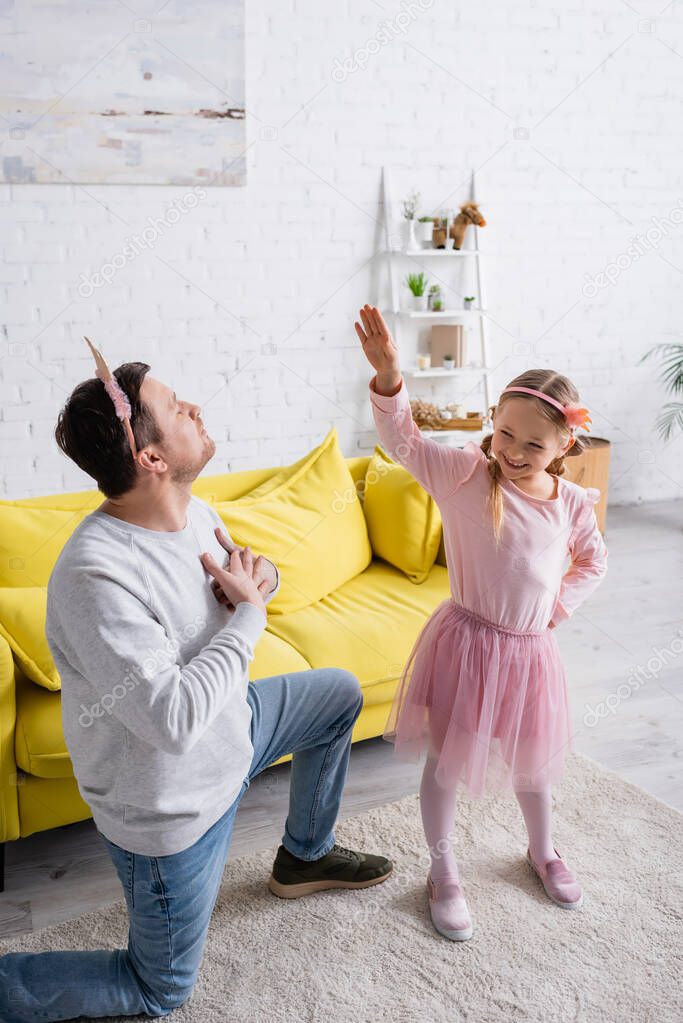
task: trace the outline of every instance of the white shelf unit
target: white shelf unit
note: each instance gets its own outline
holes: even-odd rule
[[[432,258],[464,258],[471,254],[472,249],[452,250],[431,249],[422,247],[418,249],[411,249],[399,250],[403,255],[410,256],[421,256],[427,253]],[[396,250],[387,249],[388,253]]]
[[[392,329],[397,346],[401,349],[403,326],[409,326],[411,321],[430,322],[458,322],[471,323],[478,327],[479,361],[449,370],[439,367],[432,367],[428,370],[419,370],[414,367],[402,367],[404,375],[415,381],[425,378],[434,380],[440,377],[466,378],[468,385],[472,376],[478,376],[484,414],[486,415],[491,403],[489,378],[492,368],[489,363],[487,321],[478,227],[472,224],[464,238],[469,246],[457,251],[425,248],[407,249],[392,247],[392,201],[389,169],[383,167],[383,197],[386,256],[390,283]],[[426,269],[420,261],[453,261],[454,265],[472,260],[474,283],[478,307],[474,309],[427,311],[401,309],[399,265],[413,259],[418,269]],[[461,445],[472,439],[478,444],[491,430],[486,422],[482,431],[464,430],[423,430],[424,435]],[[476,202],[475,174],[471,173],[470,200]]]
[[[456,367],[449,369],[442,367],[431,367],[427,369],[421,369],[415,366],[410,366],[402,369],[403,374],[417,379],[435,377],[456,376],[475,373],[481,373],[482,368],[477,366]],[[493,367],[485,367],[490,373]]]
[[[411,319],[432,319],[437,320],[441,319],[462,320],[466,320],[472,318],[477,314],[486,315],[486,310],[473,309],[471,310],[444,310],[436,311],[428,310],[424,311],[412,310],[400,310],[397,315],[400,317]]]
[[[429,430],[421,429],[423,436],[445,440],[452,435],[456,435],[457,442],[456,446],[460,446],[470,440],[479,445],[483,439],[491,431],[483,430]]]

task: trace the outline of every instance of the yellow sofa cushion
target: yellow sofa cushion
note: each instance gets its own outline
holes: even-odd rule
[[[26,502],[0,503],[0,587],[25,587],[46,586],[55,563],[63,547],[70,536],[83,519],[103,501],[100,497],[95,503],[70,509],[63,507],[30,504]]]
[[[372,552],[365,519],[353,478],[338,445],[337,429],[333,428],[320,445],[292,466],[287,467],[249,494],[235,501],[214,503],[213,507],[223,520],[233,540],[240,546],[249,545],[255,553],[262,554],[277,565],[281,581],[279,593],[268,603],[269,614],[273,616],[291,613],[318,601],[363,571],[372,560]]]
[[[374,554],[400,570],[414,583],[423,583],[434,564],[439,549],[442,533],[442,520],[437,504],[406,469],[394,461],[380,446],[376,446],[366,471],[363,508],[372,547]]]
[[[0,586],[17,587],[46,585],[61,549],[82,519],[104,502],[106,496],[97,489],[79,491],[0,501]],[[257,488],[263,494],[274,477],[279,477],[278,482],[282,482],[282,474],[294,471],[311,456],[312,452],[291,466],[260,469],[200,476],[192,483],[192,493],[211,504],[243,497]],[[365,475],[367,456],[345,459],[355,484]]]
[[[364,572],[315,604],[291,614],[270,618],[268,629],[293,646],[315,668],[334,666],[345,668],[357,676],[362,686],[366,705],[385,702],[393,698],[397,682],[419,632],[434,609],[450,595],[447,569],[435,564],[422,585],[416,586],[400,571],[380,560],[374,560]]]
[[[272,475],[278,471],[279,467],[204,475],[199,476],[192,484],[192,494],[213,505],[217,501],[237,499],[247,494],[262,483],[267,481]]]
[[[244,494],[234,500],[248,504],[260,499],[280,488],[300,475],[302,470],[308,469],[321,455],[334,447],[337,442],[336,428],[332,428],[322,442],[313,449],[294,462],[284,466],[276,467],[269,476]]]
[[[96,489],[22,499],[0,501],[0,587],[46,586],[55,563],[64,545],[80,522],[103,503],[105,495]],[[254,480],[264,483],[264,476],[269,477],[278,470],[273,469],[253,472],[220,474],[214,477],[197,478],[191,491],[211,503],[215,503],[215,495],[235,488],[238,493],[243,492],[245,481]]]
[[[47,587],[0,587],[0,633],[8,642],[13,652],[15,659],[27,677],[35,683],[49,690],[56,691],[61,688],[61,682],[45,634]]]
[[[0,515],[2,507],[28,507],[48,509],[55,509],[69,511],[92,510],[98,507],[105,499],[105,495],[96,489],[53,494],[35,497],[0,501]]]
[[[192,493],[213,505],[218,501],[229,501],[241,498],[282,472],[282,467],[272,467],[268,468],[215,474],[200,475],[192,484]],[[361,482],[365,475],[370,456],[346,457],[345,461],[355,482]]]

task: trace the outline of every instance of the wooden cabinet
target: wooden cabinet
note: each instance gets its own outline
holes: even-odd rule
[[[594,506],[599,529],[604,535],[605,529],[608,494],[610,451],[611,443],[607,439],[595,437],[591,438],[581,435],[586,444],[586,450],[579,455],[572,457],[566,457],[564,462],[565,470],[563,477],[584,487],[594,487],[601,491],[600,501]]]

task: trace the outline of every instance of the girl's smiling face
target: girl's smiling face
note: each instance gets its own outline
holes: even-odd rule
[[[494,431],[490,449],[506,477],[518,479],[543,472],[554,459],[566,453],[573,444],[571,436],[564,444],[561,432],[553,423],[538,412],[531,401],[521,398],[506,398],[505,402],[493,413]]]

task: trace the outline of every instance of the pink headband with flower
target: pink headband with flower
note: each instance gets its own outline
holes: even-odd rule
[[[565,416],[573,434],[576,428],[580,427],[590,432],[589,426],[585,425],[592,422],[589,416],[589,410],[575,403],[570,403],[564,405],[555,399],[541,391],[521,386],[512,386],[503,390],[502,394],[513,392],[522,392],[530,394],[540,398],[550,403],[560,410]]]
[[[98,349],[94,347],[90,340],[84,335],[84,339],[88,344],[95,359],[96,367],[95,375],[103,382],[106,391],[113,403],[117,417],[122,421],[127,434],[133,457],[137,457],[137,452],[134,435],[130,421],[131,409],[129,399],[110,370],[106,361]]]

